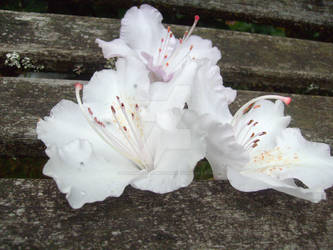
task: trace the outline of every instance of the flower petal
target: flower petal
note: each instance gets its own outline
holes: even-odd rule
[[[227,178],[226,172],[227,170],[227,166],[232,166],[236,168],[241,168],[247,164],[249,160],[249,154],[245,150],[242,145],[238,144],[234,136],[234,132],[232,127],[229,123],[223,124],[216,120],[216,118],[211,115],[206,114],[204,115],[198,116],[194,113],[189,112],[185,113],[184,119],[189,126],[198,133],[205,133],[204,137],[206,141],[207,146],[206,153],[206,157],[210,164],[213,172],[214,179],[218,180]]]
[[[173,78],[167,83],[161,82],[155,82],[151,84],[150,94],[151,98],[151,104],[149,108],[151,112],[156,113],[165,111],[169,109],[176,108],[183,108],[185,104],[188,100],[190,96],[194,75],[197,68],[197,64],[193,61],[185,64],[183,68],[177,72]]]
[[[156,125],[152,130],[150,135],[146,143],[152,153],[154,151],[154,169],[145,176],[136,180],[131,184],[135,187],[144,190],[149,190],[158,193],[163,193],[170,192],[190,184],[193,179],[193,171],[198,161],[204,157],[205,145],[202,136],[198,136],[193,130],[185,129],[170,128],[166,130]],[[176,116],[182,114],[179,112],[173,114]]]
[[[264,132],[264,135],[255,138],[260,140],[257,144],[257,146],[252,150],[251,154],[255,154],[262,150],[270,150],[276,146],[276,138],[281,132],[284,129],[289,125],[290,121],[290,116],[284,116],[284,104],[280,101],[273,102],[266,100],[260,100],[254,104],[254,107],[250,111],[243,115],[240,119],[236,124],[234,128],[239,143],[246,146],[246,141],[253,140],[255,139],[251,139],[251,135],[258,135]]]
[[[139,7],[141,8],[134,7],[130,8],[126,13],[124,17],[121,21],[120,38],[125,41],[128,46],[137,51],[138,55],[141,56],[141,52],[143,51],[151,55],[157,55],[161,42],[161,38],[165,38],[167,33],[166,29],[164,27],[161,22],[162,20],[162,15],[154,8],[148,5],[144,4]]]
[[[83,139],[94,138],[96,133],[91,129],[89,125],[86,121],[80,110],[78,105],[71,101],[66,100],[62,100],[55,106],[54,106],[50,112],[50,116],[44,118],[44,120],[40,120],[37,124],[36,132],[37,132],[38,139],[42,140],[47,147],[55,145],[55,146],[60,147],[74,140],[79,138]],[[104,146],[103,141],[99,140],[98,139],[98,143],[102,143]]]
[[[282,172],[279,177],[283,179],[291,178],[295,178],[300,180],[311,189],[325,189],[333,186],[333,158],[330,154],[330,149],[327,144],[311,142],[303,138],[299,129],[288,128],[284,130],[280,137],[277,138],[277,146],[281,149],[282,153],[286,159],[284,160],[290,162]]]
[[[62,147],[72,141],[79,139],[86,139],[91,143],[96,151],[106,159],[110,161],[110,151],[114,150],[92,129],[83,115],[78,105],[68,100],[63,100],[54,107],[52,109],[49,116],[38,122],[36,130],[38,139],[42,140],[47,147],[53,146]],[[101,109],[101,104],[97,103],[96,105],[92,104],[90,107],[94,110],[95,116],[98,112],[102,113],[106,110],[103,106]]]
[[[82,207],[85,203],[89,203],[103,200],[109,196],[117,197],[121,195],[125,187],[134,179],[140,176],[140,172],[135,168],[131,162],[117,154],[110,152],[112,155],[112,161],[108,161],[96,154],[90,142],[86,140],[75,140],[61,147],[51,147],[47,149],[47,153],[50,158],[43,170],[44,174],[51,177],[55,180],[60,191],[66,193],[66,197],[73,209]]]
[[[330,156],[330,151],[328,145],[320,143],[315,143],[305,140],[302,136],[299,129],[288,128],[283,130],[276,140],[276,147],[270,150],[260,151],[242,171],[238,171],[234,168],[230,167],[230,175],[228,171],[228,177],[232,185],[236,188],[242,191],[255,191],[263,189],[270,188],[301,198],[314,202],[318,202],[326,197],[324,189],[333,186],[333,157]],[[305,188],[295,185],[294,179],[298,179],[308,187]]]
[[[192,91],[191,97],[188,103],[189,109],[195,111],[198,115],[209,114],[215,117],[215,119],[223,123],[229,122],[233,118],[229,110],[228,105],[233,102],[236,96],[236,91],[230,88],[227,88],[223,86],[222,78],[220,74],[220,71],[218,66],[207,63],[204,63],[198,70],[196,74],[193,86]]]
[[[238,190],[245,192],[249,192],[268,189],[270,188],[293,196],[313,202],[318,202],[321,200],[326,199],[326,195],[323,189],[306,189],[299,187],[295,184],[293,179],[286,179],[282,181],[279,180],[266,175],[262,173],[252,174],[248,173],[244,174],[231,167],[228,167],[227,175],[231,185]]]
[[[102,47],[102,52],[105,58],[108,59],[114,57],[129,57],[134,56],[132,57],[137,57],[137,54],[121,39],[116,39],[109,42],[104,41],[99,39],[96,39],[96,42],[101,49]]]
[[[201,37],[195,35],[191,35],[186,42],[186,44],[190,46],[193,45],[193,48],[191,52],[191,57],[197,59],[201,59],[208,58],[211,64],[216,64],[221,58],[221,54],[217,47],[212,47],[212,43],[211,40],[201,38]]]
[[[140,101],[147,100],[148,96],[149,84],[148,72],[143,64],[135,58],[131,57],[129,58],[119,58],[116,64],[117,68],[117,71],[111,70],[103,70],[95,73],[87,85],[84,86],[83,91],[83,100],[85,103],[96,102],[111,104],[116,100],[116,95],[125,98],[132,96],[134,96],[138,99],[135,101]]]

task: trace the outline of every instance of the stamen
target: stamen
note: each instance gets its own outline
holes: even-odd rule
[[[265,95],[263,96],[262,96],[252,99],[242,106],[236,113],[231,123],[234,127],[237,122],[238,122],[240,117],[244,114],[244,110],[246,114],[248,110],[247,109],[252,107],[253,104],[260,100],[264,100],[271,99],[280,100],[286,104],[287,105],[291,102],[291,98],[277,95]]]
[[[142,166],[143,166],[141,162],[137,160],[132,157],[130,152],[128,151],[126,146],[121,143],[117,138],[109,134],[106,134],[103,130],[99,130],[97,126],[94,125],[94,121],[95,122],[100,125],[101,121],[100,123],[95,116],[92,120],[87,114],[86,111],[83,106],[80,95],[80,90],[82,90],[83,86],[82,84],[76,82],[75,87],[75,92],[77,101],[83,115],[92,129],[110,146],[116,151],[121,154],[128,159],[135,163],[135,166],[139,168],[139,169],[143,169]],[[101,125],[104,129],[105,125],[102,123],[103,125]]]
[[[117,113],[116,112],[115,108],[111,105],[111,109],[113,114]]]
[[[188,33],[188,31],[185,31],[183,36],[182,41],[187,37]]]
[[[177,63],[172,65],[171,70],[169,67],[169,71],[171,71],[176,68],[184,62],[189,55],[193,48],[193,45],[191,45],[188,51],[181,59],[177,60]],[[174,51],[165,65],[165,66],[169,66],[174,59],[177,54],[178,50],[179,52],[179,47],[177,47],[175,51]]]
[[[172,34],[170,26],[168,26],[168,31],[166,37],[165,41],[164,39],[162,37],[162,45],[163,45],[161,49],[161,54],[165,54],[165,56],[168,48],[168,46],[170,39],[171,37],[172,39]],[[161,60],[162,61],[166,58],[164,57],[160,58],[160,53],[158,57],[157,64],[159,65],[161,64]],[[165,42],[164,44],[164,40]]]
[[[190,30],[183,39],[184,41],[184,42],[190,37],[198,22],[200,18],[198,15],[195,15],[194,20],[194,22]]]
[[[75,89],[82,90],[83,86],[81,83],[75,83]]]

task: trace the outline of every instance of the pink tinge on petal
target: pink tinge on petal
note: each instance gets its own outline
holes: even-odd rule
[[[173,74],[167,74],[163,69],[162,65],[154,66],[153,63],[153,57],[145,52],[141,52],[141,54],[147,61],[146,68],[154,74],[154,78],[155,78],[164,82],[167,82],[171,80],[173,76]]]

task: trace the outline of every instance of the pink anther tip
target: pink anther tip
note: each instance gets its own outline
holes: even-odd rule
[[[75,83],[75,88],[79,88],[77,89],[82,90],[83,86],[81,83]]]
[[[199,15],[195,15],[195,21],[199,21],[200,18]]]
[[[286,105],[289,105],[292,99],[289,97],[283,97],[282,100]]]

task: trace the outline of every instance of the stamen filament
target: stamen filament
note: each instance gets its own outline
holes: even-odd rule
[[[198,22],[200,18],[197,14],[194,19],[194,22],[190,30],[186,35],[187,36],[183,37],[184,42],[186,42],[189,37],[190,37]]]
[[[79,107],[81,110],[83,115],[92,129],[110,146],[117,152],[121,154],[126,158],[132,161],[136,167],[140,170],[142,170],[141,165],[142,167],[142,163],[133,158],[127,151],[122,144],[116,138],[112,136],[111,141],[108,141],[111,139],[107,137],[111,136],[109,135],[105,135],[107,134],[103,133],[97,129],[90,117],[88,117],[82,103],[80,95],[80,90],[82,90],[83,86],[82,84],[76,82],[75,87],[75,91],[76,97]],[[117,145],[113,145],[113,143],[119,144]]]
[[[273,99],[282,101],[287,105],[291,102],[291,98],[277,95],[266,95],[262,96],[252,99],[245,104],[238,110],[234,116],[232,122],[231,120],[231,125],[234,126],[236,125],[240,118],[243,114],[243,111],[251,105],[260,100]]]

